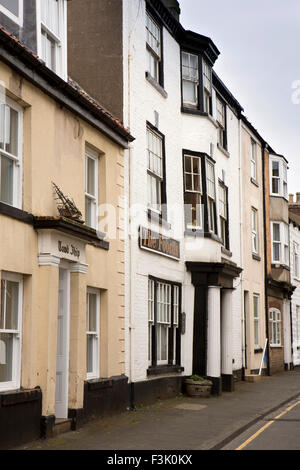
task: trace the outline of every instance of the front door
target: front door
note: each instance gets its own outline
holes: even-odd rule
[[[58,308],[57,340],[56,380],[55,412],[56,418],[68,418],[68,391],[69,369],[69,322],[70,300],[70,272],[66,269],[59,269],[59,285]]]

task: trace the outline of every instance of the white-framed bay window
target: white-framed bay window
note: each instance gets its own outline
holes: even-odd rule
[[[4,103],[0,103],[0,202],[16,207],[21,208],[22,202],[22,156],[23,134],[23,109],[13,101],[7,97]]]
[[[269,162],[270,170],[270,196],[280,196],[286,199],[288,198],[287,172],[287,162],[283,157],[279,156],[275,156],[271,155],[270,158],[270,164]]]
[[[67,80],[67,0],[37,0],[37,36],[38,54],[48,67],[63,79]]]
[[[299,269],[299,244],[295,242],[293,242],[293,270],[294,278],[295,278],[299,280],[299,274],[300,276]]]
[[[253,180],[257,180],[257,145],[255,141],[251,138],[251,178],[253,178]]]
[[[271,242],[272,246],[271,253],[271,260],[272,264],[280,264],[284,265],[289,266],[289,229],[288,224],[283,222],[273,221],[271,223]]]
[[[0,321],[0,391],[20,389],[21,365],[21,347],[22,325],[22,312],[23,290],[23,277],[17,274],[1,272],[1,298]]]
[[[86,324],[87,346],[86,362],[87,366],[87,378],[89,379],[98,378],[100,375],[100,292],[98,289],[90,288],[90,286],[87,290],[86,313]]]
[[[269,308],[269,318],[270,342],[270,346],[273,347],[280,347],[281,345],[281,311],[275,308],[271,308],[270,310]]]
[[[0,12],[4,13],[7,17],[16,23],[20,26],[23,26],[23,0],[0,0]]]
[[[201,157],[187,154],[184,157],[184,166],[185,188],[184,198],[186,227],[189,229],[198,230],[202,229],[203,225],[202,204],[202,186],[201,163]]]
[[[216,223],[216,196],[215,177],[215,173],[214,164],[207,159],[206,162],[206,177],[207,199],[208,221],[208,228],[210,232],[215,233],[217,232]]]
[[[198,103],[198,97],[199,75],[199,61],[198,56],[187,52],[182,52],[182,88],[183,104],[188,107],[197,107]]]
[[[99,154],[90,148],[86,146],[85,155],[85,221],[87,225],[95,229],[99,228],[98,227],[98,166]]]

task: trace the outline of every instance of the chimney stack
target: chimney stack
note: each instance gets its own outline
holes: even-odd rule
[[[300,194],[298,191],[296,194],[296,203],[299,204],[300,204]]]
[[[176,0],[163,0],[163,1],[166,6],[170,11],[176,19],[178,22],[179,20],[181,11],[180,8],[179,2]]]
[[[294,202],[294,194],[289,194],[289,204],[293,204]]]

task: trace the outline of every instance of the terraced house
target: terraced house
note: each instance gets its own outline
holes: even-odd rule
[[[240,161],[239,142],[241,106],[214,71],[214,64],[220,53],[211,39],[184,29],[179,22],[180,7],[177,1],[137,0],[111,2],[87,0],[84,13],[80,1],[73,0],[70,5],[68,21],[70,70],[77,81],[99,99],[104,91],[106,106],[124,122],[136,139],[129,150],[126,171],[128,219],[131,223],[127,245],[126,282],[126,373],[131,384],[131,403],[135,404],[180,391],[183,377],[193,373],[210,377],[214,384],[214,393],[233,389],[234,376],[242,376],[241,317],[241,286],[239,277],[241,270],[240,217]],[[163,249],[161,239],[169,248]]]
[[[43,436],[54,435],[59,425],[75,427],[99,406],[111,407],[113,394],[121,393],[127,382],[125,375],[124,247],[122,222],[117,227],[118,236],[110,241],[98,226],[98,207],[107,202],[119,211],[124,190],[124,150],[132,138],[126,129],[78,86],[67,77],[67,0],[8,1],[0,0],[0,78],[1,82],[0,125],[0,262],[1,292],[0,329],[0,447],[4,448]],[[103,382],[99,377],[114,378]]]

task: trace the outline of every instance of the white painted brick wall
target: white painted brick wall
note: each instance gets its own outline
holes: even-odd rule
[[[145,6],[144,0],[124,0],[124,121],[136,139],[130,152],[130,165],[128,151],[125,165],[127,198],[133,204],[147,204],[147,166],[146,143],[146,120],[155,125],[154,110],[159,113],[159,130],[165,135],[166,151],[167,197],[168,204],[178,206],[178,210],[168,213],[168,220],[173,228],[180,226],[176,238],[181,240],[181,260],[178,262],[159,255],[148,253],[138,248],[138,240],[126,241],[126,342],[126,372],[133,381],[146,380],[148,364],[148,275],[183,283],[182,308],[186,315],[186,334],[182,336],[182,364],[184,368],[184,374],[190,374],[192,370],[193,332],[194,288],[191,283],[190,274],[186,272],[185,261],[202,261],[221,262],[221,245],[210,240],[198,239],[193,248],[184,239],[183,206],[183,181],[182,148],[203,152],[210,153],[210,144],[214,142],[216,166],[216,181],[222,177],[222,169],[226,172],[226,183],[229,187],[230,225],[230,237],[232,256],[230,260],[240,265],[239,176],[239,122],[233,113],[228,108],[228,141],[230,157],[225,156],[217,147],[217,129],[207,118],[181,114],[180,51],[179,46],[170,34],[164,28],[164,70],[165,88],[169,98],[164,98],[145,78],[146,63]],[[241,369],[241,296],[240,283],[236,280],[236,289],[233,294],[233,335],[234,369]],[[140,223],[147,224],[146,210]],[[131,326],[131,352],[130,347],[129,326]],[[129,171],[131,184],[129,193]],[[174,238],[172,230],[168,235]],[[159,226],[154,227],[159,232]]]

